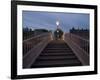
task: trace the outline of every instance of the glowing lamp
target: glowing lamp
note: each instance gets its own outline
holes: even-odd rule
[[[56,25],[58,26],[59,25],[59,21],[56,21]]]

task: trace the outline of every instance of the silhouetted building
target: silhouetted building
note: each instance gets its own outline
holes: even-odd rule
[[[48,32],[48,30],[44,29],[35,29],[34,32],[35,37],[37,35],[38,35]]]
[[[70,33],[77,35],[86,39],[89,39],[89,29],[78,29],[72,28],[71,30],[70,28]]]

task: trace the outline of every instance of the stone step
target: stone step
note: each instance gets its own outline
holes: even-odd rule
[[[71,55],[69,56],[75,55],[75,54],[68,52],[70,53],[67,52],[65,53],[41,53],[40,56],[43,56],[41,55],[46,56],[46,55],[49,56],[67,56]]]
[[[70,50],[46,50],[42,51],[42,53],[72,53],[74,51]]]
[[[62,48],[67,48],[69,46],[63,45],[58,44],[60,45],[58,45],[54,44],[52,45],[48,45],[47,48],[50,47],[48,48],[52,48],[52,46],[56,48],[56,47],[59,48],[59,47]]]
[[[69,50],[71,48],[65,48],[67,47],[61,48],[56,48],[52,47],[54,48],[50,47],[52,48],[48,47],[50,48],[44,48],[47,50]]]
[[[42,61],[38,60],[40,61],[36,61],[36,64],[35,62],[33,66],[32,64],[32,67],[48,67],[61,66],[80,66],[82,64],[76,59],[66,60],[68,59],[64,60],[63,59],[61,60],[57,60],[59,59],[55,60],[47,60],[43,61],[45,60]]]
[[[41,53],[34,63],[33,63],[31,67],[34,68],[50,67],[58,67],[63,66],[61,67],[66,66],[78,66],[83,65],[81,63],[76,56],[69,46],[62,40],[60,41],[53,41],[49,43]]]
[[[46,49],[43,51],[59,51],[57,52],[62,51],[62,52],[65,51],[73,51],[70,49]]]
[[[38,60],[50,60],[61,59],[59,60],[64,59],[77,59],[76,56],[72,55],[66,56],[60,55],[62,56],[42,56],[37,59]]]
[[[52,47],[47,47],[44,49],[71,49],[68,47],[63,47],[59,46],[55,47],[56,46]]]

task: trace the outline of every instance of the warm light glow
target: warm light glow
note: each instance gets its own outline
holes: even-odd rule
[[[58,29],[57,32],[59,32]]]
[[[59,25],[59,21],[56,21],[56,25],[58,26]]]

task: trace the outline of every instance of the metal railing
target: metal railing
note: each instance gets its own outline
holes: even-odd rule
[[[69,40],[74,42],[74,43],[85,51],[87,52],[85,53],[89,53],[89,40],[83,38],[79,36],[69,33],[68,33],[64,35],[66,36],[65,37],[69,38]]]
[[[51,37],[51,33],[43,33],[43,34],[35,36],[35,37],[30,38],[23,41],[23,55],[27,54],[28,50],[29,51],[42,41],[47,39]]]

